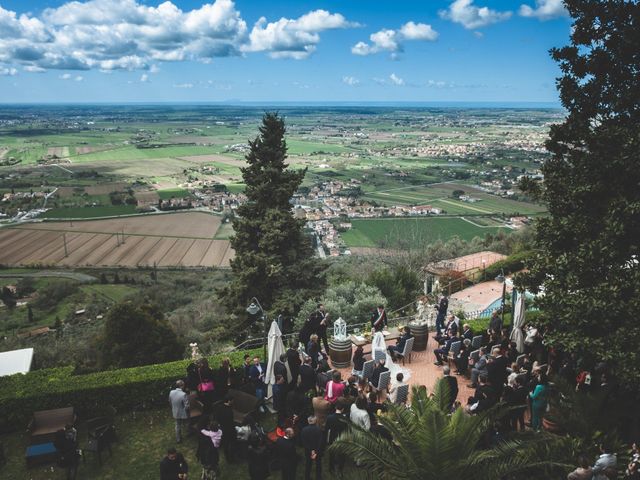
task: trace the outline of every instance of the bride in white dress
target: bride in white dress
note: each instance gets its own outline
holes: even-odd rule
[[[398,364],[393,362],[392,358],[388,352],[384,336],[382,332],[375,332],[372,343],[372,359],[381,358],[383,353],[386,359],[385,366],[389,369],[391,381],[394,382],[398,373],[403,373],[405,383],[410,376],[410,370],[402,367]],[[381,353],[376,354],[376,350]]]

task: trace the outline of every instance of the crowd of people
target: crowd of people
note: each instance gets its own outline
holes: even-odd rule
[[[224,453],[226,461],[232,463],[242,458],[252,480],[267,478],[272,470],[279,469],[283,480],[295,479],[299,468],[304,468],[304,479],[321,478],[324,457],[328,447],[352,424],[393,442],[391,435],[378,421],[390,403],[406,403],[408,399],[398,394],[406,384],[403,373],[394,374],[391,382],[380,389],[379,378],[390,369],[385,358],[378,358],[371,374],[364,378],[363,367],[367,357],[362,346],[354,348],[351,373],[345,376],[338,370],[330,370],[327,332],[329,317],[323,305],[319,305],[300,331],[299,336],[273,364],[275,383],[271,385],[272,405],[277,417],[277,427],[271,436],[255,424],[241,440],[234,423],[231,398],[227,393],[230,388],[242,388],[255,394],[262,412],[266,412],[267,386],[265,382],[266,366],[259,357],[245,357],[243,367],[234,370],[227,358],[214,372],[204,358],[188,366],[186,380],[179,380],[169,396],[175,421],[176,442],[180,443],[188,428],[190,401],[195,398],[203,404],[203,414],[195,430],[198,437],[197,457],[203,469],[202,479],[217,478],[220,448]],[[527,328],[524,355],[517,348],[497,311],[492,317],[487,331],[475,332],[452,313],[447,315],[448,302],[445,296],[439,303],[435,334],[434,363],[442,368],[442,375],[448,389],[450,410],[463,409],[469,416],[485,412],[499,404],[508,409],[506,419],[495,426],[494,437],[496,441],[510,431],[541,430],[550,395],[548,372],[575,381],[577,391],[611,388],[607,381],[607,372],[600,369],[589,370],[576,364],[573,356],[562,355],[544,346],[544,334],[533,327]],[[569,475],[569,479],[606,479],[618,461],[607,445],[603,445],[601,454],[594,463],[582,457],[579,467]],[[185,479],[188,467],[183,456],[171,448],[161,463],[161,480]],[[394,360],[412,336],[410,328],[404,327],[395,345],[388,346],[388,354]],[[325,461],[331,473],[341,473],[349,460],[334,451]],[[371,330],[380,331],[388,327],[384,306],[379,306],[371,315]],[[461,402],[457,377],[468,376],[473,395]],[[628,478],[639,478],[640,455],[637,450],[627,470]],[[482,335],[481,345],[472,355],[472,340]],[[452,351],[454,342],[460,342],[459,347]],[[241,441],[247,448],[237,448]]]

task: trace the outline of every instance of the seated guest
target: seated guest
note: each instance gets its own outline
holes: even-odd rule
[[[452,342],[453,344],[453,339],[448,339],[442,346],[434,350],[434,354],[436,358],[435,365],[439,366],[443,366],[443,360],[447,358]]]
[[[519,356],[519,352],[518,352],[516,343],[514,342],[510,342],[507,350],[507,354],[506,355],[509,361],[509,363],[513,363],[517,361],[517,357]]]
[[[354,352],[352,360],[353,364],[352,374],[361,377],[363,372],[363,368],[365,361],[364,352],[362,346],[357,346]]]
[[[355,375],[351,375],[348,379],[343,393],[344,397],[351,397],[355,399],[358,394],[358,379]]]
[[[480,355],[478,360],[473,367],[471,371],[471,384],[467,386],[470,388],[477,388],[478,377],[482,374],[486,375],[487,371],[487,361],[486,348],[481,346],[480,351]]]
[[[377,389],[381,373],[389,371],[385,365],[386,361],[384,358],[379,360],[375,367],[374,367],[372,375],[369,381],[370,386],[375,389]]]
[[[390,356],[395,360],[397,354],[402,354],[404,350],[406,342],[413,337],[410,330],[410,326],[406,326],[402,328],[402,335],[398,339],[395,346],[389,346],[388,349]]]
[[[593,473],[587,456],[581,455],[578,460],[579,467],[574,470],[567,475],[567,480],[591,480],[593,477]]]
[[[373,425],[373,418],[380,412],[386,412],[387,408],[385,404],[380,401],[380,397],[379,392],[371,391],[368,397],[368,401],[367,410],[369,414]]]
[[[434,338],[440,345],[444,344],[447,340],[458,337],[459,330],[459,319],[453,314],[451,314],[445,328],[444,332],[435,336]]]
[[[392,403],[396,403],[397,397],[398,388],[402,386],[408,384],[404,380],[404,376],[402,372],[396,374],[396,378],[392,386],[389,390],[389,401]]]
[[[352,404],[350,411],[350,419],[352,423],[356,426],[361,428],[365,430],[370,430],[371,425],[370,418],[367,408],[368,405],[367,400],[363,395],[359,395],[354,404]]]
[[[487,384],[487,376],[484,374],[479,376],[479,384],[475,391],[474,396],[469,399],[469,405],[468,409],[469,413],[480,413],[488,410],[496,404],[498,399],[493,388]]]
[[[463,327],[462,336],[461,334],[462,339],[467,339],[472,340],[474,335],[472,329],[471,329],[469,324],[464,324]]]
[[[465,338],[462,344],[460,351],[456,354],[455,359],[456,370],[455,373],[460,375],[464,375],[467,373],[469,364],[469,358],[471,347],[471,339]]]
[[[334,371],[332,380],[328,381],[325,390],[325,400],[329,401],[331,404],[335,404],[338,398],[344,396],[345,384],[341,380],[341,375],[339,371]]]

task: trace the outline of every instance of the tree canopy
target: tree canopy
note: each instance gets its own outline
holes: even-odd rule
[[[303,230],[304,221],[294,218],[290,200],[300,185],[306,173],[306,169],[294,171],[288,168],[284,121],[277,113],[266,113],[263,118],[258,137],[249,142],[250,150],[246,157],[248,166],[241,169],[246,189],[247,201],[238,208],[233,223],[235,234],[231,239],[231,245],[235,251],[235,258],[230,262],[234,275],[232,281],[220,293],[225,306],[231,311],[241,313],[253,297],[257,297],[265,309],[275,314],[294,315],[302,303],[322,290],[324,283],[321,264],[314,256],[309,236]]]
[[[640,325],[637,321],[640,303],[640,170],[637,166],[640,143],[640,6],[637,1],[605,1],[565,0],[566,6],[574,20],[570,45],[550,51],[562,70],[558,85],[561,100],[568,113],[565,122],[552,126],[546,146],[552,155],[543,166],[544,181],[539,194],[548,206],[549,216],[538,220],[536,240],[538,251],[525,282],[529,287],[545,289],[539,301],[548,330],[544,338],[549,344],[577,353],[582,357],[608,361],[628,384],[640,387],[640,357],[637,346],[640,341]]]

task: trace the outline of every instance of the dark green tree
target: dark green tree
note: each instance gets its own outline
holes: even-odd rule
[[[34,316],[33,311],[31,305],[27,305],[27,315],[28,323],[33,323],[34,321]]]
[[[104,331],[98,344],[101,364],[103,368],[113,367],[120,368],[164,362],[181,359],[184,349],[180,344],[176,334],[159,310],[154,306],[148,303],[136,303],[129,301],[124,301],[112,307],[106,316]]]
[[[246,157],[248,166],[242,169],[247,201],[238,208],[233,223],[235,234],[230,241],[236,256],[230,263],[234,276],[230,284],[220,291],[223,302],[230,311],[242,313],[253,296],[257,297],[264,308],[272,313],[293,316],[304,301],[320,292],[324,284],[322,264],[314,257],[310,240],[303,230],[304,222],[294,218],[290,201],[305,176],[306,170],[288,170],[284,120],[277,113],[268,113],[264,115],[257,138],[249,142],[250,150]]]
[[[569,13],[574,19],[570,45],[550,51],[562,70],[558,85],[561,101],[567,112],[566,121],[552,127],[546,146],[552,155],[543,166],[544,181],[538,193],[548,206],[549,216],[538,220],[536,240],[539,253],[535,256],[525,283],[534,288],[543,287],[545,294],[538,300],[548,329],[545,340],[551,345],[589,357],[608,361],[627,385],[637,388],[640,384],[640,324],[637,320],[640,304],[640,172],[638,161],[640,141],[640,4],[636,1],[565,0]]]
[[[413,303],[420,294],[421,290],[421,283],[417,273],[402,265],[375,270],[368,276],[366,283],[377,287],[388,300],[389,306],[388,310],[396,310]]]
[[[16,307],[17,301],[16,297],[13,291],[9,288],[5,286],[1,289],[0,298],[7,308],[12,309]]]

